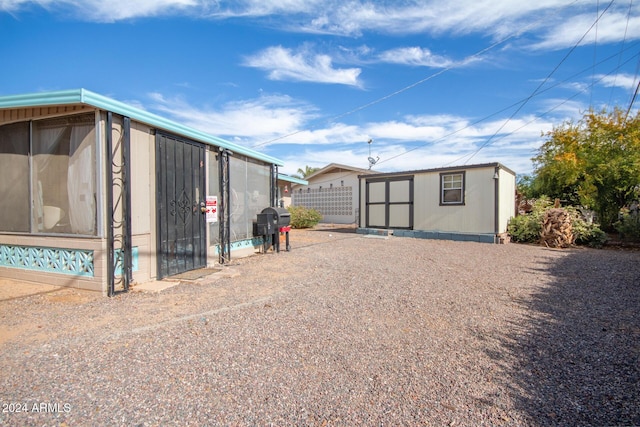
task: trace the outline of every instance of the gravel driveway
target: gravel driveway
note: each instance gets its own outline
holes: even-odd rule
[[[111,299],[69,289],[0,301],[0,328],[4,331],[0,345],[0,425],[106,425],[140,426],[201,425],[277,426],[524,425],[640,425],[640,252],[584,249],[556,250],[517,244],[498,245],[399,238],[374,238],[332,230],[292,231],[292,251],[235,260],[220,273],[154,293],[132,292]]]

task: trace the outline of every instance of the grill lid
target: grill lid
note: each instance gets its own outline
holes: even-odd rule
[[[267,207],[260,212],[263,214],[271,215],[274,219],[278,226],[285,226],[290,224],[290,212],[286,208],[274,207]]]

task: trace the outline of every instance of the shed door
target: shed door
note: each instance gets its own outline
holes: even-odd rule
[[[205,217],[200,209],[205,197],[205,149],[203,145],[158,132],[156,138],[157,192],[158,274],[160,278],[177,274],[206,266],[206,244]]]
[[[402,177],[374,178],[366,180],[366,227],[390,229],[413,229],[413,176],[404,176]]]

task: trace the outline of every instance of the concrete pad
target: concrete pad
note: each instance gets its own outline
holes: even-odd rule
[[[155,280],[157,281],[153,281],[134,285],[132,288],[133,291],[148,292],[160,292],[164,290],[180,284],[180,281]]]
[[[386,235],[367,234],[365,234],[361,236],[362,238],[377,239],[381,239],[388,240],[390,236]]]
[[[132,291],[151,292],[160,292],[164,290],[180,284],[181,283],[194,283],[209,284],[221,278],[231,278],[240,276],[240,272],[237,270],[226,266],[221,268],[217,269],[213,273],[200,277],[192,279],[176,279],[175,276],[159,280],[134,285]]]

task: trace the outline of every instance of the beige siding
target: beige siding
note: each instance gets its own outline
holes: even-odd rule
[[[461,170],[459,172],[465,172],[464,195],[465,205],[440,206],[440,172],[418,174],[415,175],[414,210],[414,230],[430,230],[472,233],[493,233],[494,229],[495,196],[493,175],[494,168]],[[447,173],[454,173],[457,171],[447,171]]]
[[[141,235],[132,235],[132,246],[138,248],[138,269],[133,272],[133,283],[145,283],[155,278],[156,262],[155,252],[156,250],[155,246],[151,246],[151,234],[145,234]]]
[[[499,214],[499,227],[498,232],[502,233],[506,232],[509,220],[515,216],[515,203],[516,181],[516,177],[509,172],[501,169],[499,172],[499,199],[500,203]]]
[[[138,247],[138,271],[134,272],[134,281],[140,283],[153,279],[157,276],[156,243],[155,200],[155,136],[153,131],[149,126],[136,122],[131,122],[131,198],[132,206],[131,221],[134,247]]]
[[[132,211],[131,215],[132,231],[133,235],[148,234],[151,232],[151,201],[154,195],[155,180],[152,181],[151,162],[150,157],[154,156],[155,151],[154,146],[155,136],[151,134],[149,127],[136,122],[131,122],[131,191]]]

